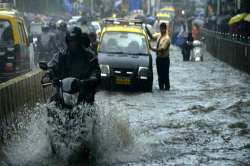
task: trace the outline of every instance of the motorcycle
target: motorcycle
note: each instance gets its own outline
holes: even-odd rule
[[[200,39],[202,40],[194,40],[192,43],[192,47],[193,47],[191,51],[191,53],[190,60],[196,62],[203,61],[204,52],[203,43],[202,41],[205,39]]]
[[[87,157],[89,151],[93,134],[95,119],[95,107],[84,103],[79,102],[78,98],[79,98],[80,87],[88,82],[95,81],[93,78],[89,79],[81,80],[71,77],[59,80],[60,79],[53,78],[53,73],[51,69],[49,69],[46,62],[40,62],[39,65],[42,70],[46,71],[45,75],[42,78],[41,83],[44,88],[53,85],[56,87],[56,95],[51,98],[48,102],[47,107],[47,122],[48,126],[47,133],[49,137],[52,153],[67,161],[75,160],[76,154],[86,154]]]

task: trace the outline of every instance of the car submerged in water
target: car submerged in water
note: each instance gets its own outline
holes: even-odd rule
[[[105,20],[104,27],[101,33],[99,46],[98,49],[98,57],[101,70],[102,86],[106,89],[112,89],[122,87],[138,90],[148,91],[148,92],[152,91],[153,79],[152,57],[150,53],[148,37],[142,27],[142,22],[139,20],[137,20],[109,19],[111,20]]]

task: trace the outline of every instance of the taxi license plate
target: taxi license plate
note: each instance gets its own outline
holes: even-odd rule
[[[128,78],[118,77],[117,79],[116,77],[115,83],[118,85],[131,85],[131,80]]]

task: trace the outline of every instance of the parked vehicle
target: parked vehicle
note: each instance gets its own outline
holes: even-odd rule
[[[0,80],[2,80],[3,81],[24,73],[28,72],[30,69],[29,42],[29,40],[27,31],[25,23],[23,18],[19,12],[15,10],[9,9],[0,9]]]
[[[163,8],[158,11],[156,15],[158,18],[158,19],[163,20],[168,20],[170,23],[170,19],[171,20],[174,18],[176,14],[175,15],[176,9],[172,6],[167,6]]]
[[[103,29],[101,34],[99,47],[98,50],[98,54],[99,62],[101,70],[102,82],[103,86],[108,89],[112,89],[118,87],[124,87],[142,90],[147,91],[152,91],[153,78],[152,57],[150,53],[148,37],[142,27],[142,21],[138,20],[132,20],[112,19],[110,20],[106,20],[106,24]]]

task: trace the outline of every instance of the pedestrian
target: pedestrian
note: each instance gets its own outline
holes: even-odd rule
[[[157,41],[157,45],[156,48],[152,48],[150,45],[150,48],[151,50],[156,52],[157,58],[156,57],[156,62],[158,77],[158,81],[160,90],[170,90],[169,72],[170,64],[169,52],[170,46],[170,38],[168,34],[167,27],[166,23],[161,23],[160,26],[160,33],[155,33],[157,34],[151,35],[151,34],[147,28],[146,26],[146,30],[148,34],[149,34],[150,38]]]
[[[38,40],[38,46],[40,54],[39,55],[38,60],[41,61],[48,61],[52,58],[54,53],[56,53],[57,49],[57,46],[55,36],[50,33],[50,29],[48,24],[44,24],[43,26],[42,24],[42,33],[39,35]]]
[[[201,33],[200,26],[198,24],[194,23],[192,26],[192,36],[193,40],[200,40],[201,38]]]
[[[183,61],[189,61],[190,57],[190,53],[192,49],[192,45],[193,41],[192,33],[190,32],[189,31],[188,36],[185,42],[183,43],[182,48]]]

